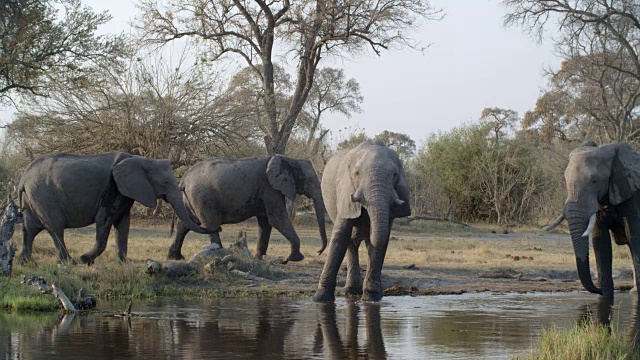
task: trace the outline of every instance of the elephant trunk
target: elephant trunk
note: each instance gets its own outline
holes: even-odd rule
[[[318,254],[321,254],[325,249],[327,245],[327,239],[325,219],[325,215],[326,211],[322,196],[320,191],[313,194],[312,199],[314,204],[314,208],[319,228],[322,244],[321,248],[318,250]]]
[[[369,215],[371,227],[370,240],[372,245],[368,247],[368,256],[369,262],[366,276],[363,296],[363,300],[378,301],[382,298],[382,293],[381,272],[388,244],[390,233],[390,207],[393,200],[387,193],[393,193],[388,189],[385,190],[389,185],[374,184],[368,192],[371,196],[367,200],[367,211]]]
[[[215,233],[218,229],[209,229],[201,227],[193,221],[187,210],[182,198],[180,191],[178,190],[167,193],[166,197],[166,201],[171,205],[180,221],[183,223],[191,230],[201,234],[208,234]]]
[[[595,286],[592,279],[589,262],[589,241],[588,234],[585,233],[589,226],[589,221],[590,217],[581,206],[576,203],[566,203],[564,213],[568,222],[576,259],[577,270],[581,283],[586,290],[593,293],[602,294],[602,290]]]

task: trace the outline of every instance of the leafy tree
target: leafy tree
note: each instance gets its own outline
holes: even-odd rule
[[[375,136],[374,139],[380,141],[389,147],[397,152],[401,160],[405,163],[415,154],[416,146],[415,141],[411,139],[408,135],[400,133],[393,132],[386,130],[381,133]]]
[[[337,149],[340,150],[349,149],[354,147],[363,142],[363,141],[370,140],[370,138],[363,132],[359,132],[361,133],[353,134],[348,138],[344,140],[337,145]]]
[[[160,6],[156,0],[140,0],[139,5],[143,12],[142,22],[138,25],[150,40],[165,43],[185,36],[203,40],[213,60],[229,55],[236,55],[259,77],[262,87],[261,98],[268,121],[264,139],[268,153],[284,153],[289,139],[310,94],[317,70],[322,58],[333,55],[349,55],[370,49],[377,54],[393,45],[408,45],[408,32],[423,20],[440,18],[440,13],[423,0],[391,0],[383,2],[364,0],[345,1],[307,0],[298,1],[278,0],[269,2],[262,0],[230,0],[212,1],[190,0],[171,2],[165,6]],[[286,54],[295,54],[297,64],[294,77],[294,88],[284,115],[279,119],[276,98],[276,86],[273,57],[274,51]]]
[[[80,0],[2,0],[0,4],[0,101],[15,101],[15,95],[27,93],[38,95],[47,95],[52,85],[76,81],[103,64],[116,63],[122,60],[122,56],[126,53],[126,38],[120,35],[96,35],[97,28],[112,18],[106,13],[95,13],[89,8],[82,5]]]

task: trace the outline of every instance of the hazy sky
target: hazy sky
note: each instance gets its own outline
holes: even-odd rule
[[[328,115],[323,124],[334,131],[334,139],[339,137],[338,130],[364,128],[370,136],[387,129],[408,134],[419,143],[430,133],[450,129],[465,122],[476,120],[484,107],[512,108],[522,114],[533,107],[540,92],[546,84],[542,69],[558,66],[559,61],[550,42],[538,44],[518,28],[504,28],[502,19],[505,11],[499,0],[431,0],[432,5],[443,9],[447,15],[442,21],[430,23],[422,27],[413,37],[431,46],[424,54],[414,50],[384,52],[380,57],[369,55],[325,65],[343,66],[347,75],[358,80],[364,97],[363,112],[346,121],[344,117]],[[133,0],[84,0],[95,10],[108,10],[114,18],[104,30],[112,32],[128,31],[131,19],[138,13]]]

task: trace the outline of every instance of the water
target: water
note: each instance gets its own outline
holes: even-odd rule
[[[494,295],[487,293],[422,297],[387,297],[379,304],[357,302],[338,299],[335,304],[318,304],[306,299],[259,298],[190,300],[170,299],[147,302],[140,301],[133,304],[134,317],[125,318],[107,314],[73,315],[0,313],[0,359],[117,359],[134,358],[157,359],[363,359],[504,359],[528,350],[543,326],[570,327],[591,314],[602,321],[610,317],[613,330],[626,333],[635,332],[636,322],[631,319],[638,313],[633,295],[617,293],[613,309],[598,302],[598,297],[584,292],[569,293],[512,294]],[[101,304],[101,309],[119,313],[126,307],[125,303]]]

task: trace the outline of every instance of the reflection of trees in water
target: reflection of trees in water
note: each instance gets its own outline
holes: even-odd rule
[[[364,328],[366,334],[364,346],[360,347],[358,342],[359,316],[360,306],[355,302],[348,302],[344,330],[344,334],[340,334],[336,313],[336,307],[334,303],[319,304],[319,316],[312,352],[320,357],[332,359],[354,359],[358,358],[379,359],[386,359],[387,356],[381,329],[380,304],[368,303],[363,303],[365,321]]]
[[[53,320],[45,324],[41,322],[34,325],[32,331],[24,331],[23,327],[12,324],[9,328],[18,335],[0,331],[0,354],[10,354],[9,358],[31,359],[41,358],[43,354],[55,354],[57,358],[84,357],[94,360],[120,358],[150,358],[154,357],[191,359],[217,355],[228,354],[249,359],[266,358],[280,359],[285,357],[285,342],[294,322],[296,310],[285,306],[274,306],[273,300],[254,299],[255,303],[249,305],[244,301],[240,311],[214,306],[210,308],[177,308],[168,318],[154,318],[154,313],[148,313],[143,317],[123,318],[95,315],[67,315],[63,317],[48,317]],[[0,324],[5,319],[0,316]]]
[[[605,326],[611,331],[611,322],[613,314],[613,311],[616,306],[613,299],[609,298],[600,298],[597,303],[593,304],[585,305],[580,308],[581,314],[578,324],[582,324],[593,323]],[[637,349],[640,351],[640,302],[635,294],[632,298],[632,303],[630,311],[627,313],[619,310],[619,316],[629,316],[629,321],[627,335]]]

